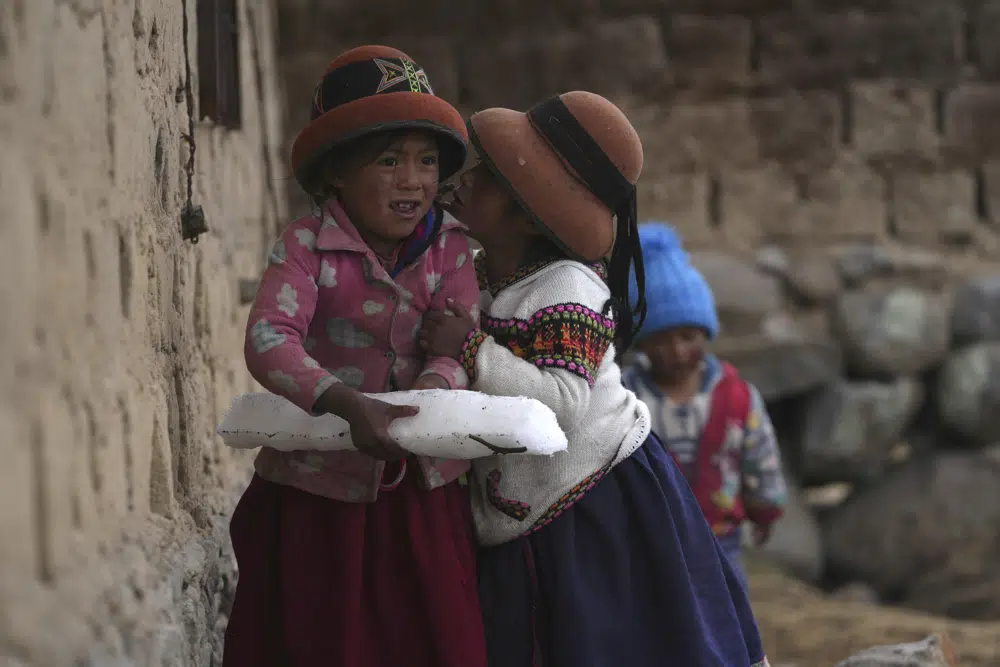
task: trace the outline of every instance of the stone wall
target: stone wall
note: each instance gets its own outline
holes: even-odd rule
[[[5,256],[0,268],[0,338],[7,346],[0,365],[0,664],[44,667],[72,665],[206,666],[218,663],[219,639],[234,568],[224,527],[240,484],[247,481],[247,461],[229,455],[213,432],[234,394],[252,387],[242,361],[242,333],[247,313],[239,297],[239,278],[256,276],[285,209],[280,183],[281,126],[274,44],[275,20],[270,2],[238,2],[241,120],[235,130],[200,121],[196,2],[149,0],[102,3],[59,0],[0,2],[0,244]],[[188,199],[189,130],[194,127],[193,203],[204,208],[209,230],[196,245],[182,240],[180,218]]]
[[[438,92],[467,111],[497,105],[522,108],[552,93],[581,87],[610,96],[624,106],[641,133],[646,150],[640,215],[674,221],[692,244],[749,249],[766,242],[816,244],[858,239],[946,248],[953,255],[1000,257],[1000,135],[992,119],[1000,110],[1000,50],[994,38],[1000,25],[1000,3],[995,0],[931,0],[921,3],[861,0],[814,1],[806,0],[586,0],[581,2],[516,0],[486,5],[445,0],[425,3],[421,12],[406,11],[398,0],[320,3],[290,0],[280,4],[281,71],[287,94],[288,137],[306,118],[312,88],[328,60],[345,48],[366,42],[397,44],[426,67]]]

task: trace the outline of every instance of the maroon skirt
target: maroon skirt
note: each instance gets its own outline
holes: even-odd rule
[[[417,467],[413,464],[397,488],[381,492],[376,502],[370,504],[339,502],[266,481],[255,475],[233,514],[230,533],[239,569],[239,580],[225,639],[223,667],[486,667],[485,639],[477,590],[475,544],[467,489],[456,482],[428,492],[417,485]]]

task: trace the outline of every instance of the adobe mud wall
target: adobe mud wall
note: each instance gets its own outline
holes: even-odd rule
[[[274,22],[271,3],[242,1],[237,4],[242,121],[231,130],[199,120],[196,3],[192,0],[101,3],[58,0],[0,2],[0,245],[5,255],[0,267],[0,338],[6,345],[0,368],[0,663],[42,667],[71,665],[205,666],[217,663],[219,632],[234,577],[224,521],[248,472],[247,461],[230,455],[214,435],[215,424],[235,394],[252,386],[241,359],[246,310],[240,303],[239,279],[256,276],[285,209],[280,183],[280,102],[275,83]],[[181,240],[180,215],[188,199],[190,109],[194,127],[193,204],[203,206],[209,228],[196,245]]]

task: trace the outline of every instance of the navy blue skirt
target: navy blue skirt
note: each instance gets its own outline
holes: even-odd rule
[[[523,538],[479,551],[479,582],[490,667],[616,667],[622,666],[749,667],[768,664],[747,594],[722,551],[684,477],[653,434],[639,450],[611,470],[591,491],[547,526]]]

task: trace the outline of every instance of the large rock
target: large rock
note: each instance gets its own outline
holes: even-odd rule
[[[788,504],[782,517],[775,525],[770,539],[761,547],[754,549],[798,578],[814,583],[818,582],[822,576],[824,567],[824,555],[821,532],[818,522],[804,501],[797,485],[786,473],[786,481],[789,487]]]
[[[848,286],[857,287],[874,280],[886,278],[904,278],[908,284],[940,286],[947,277],[944,259],[940,255],[919,249],[892,249],[876,245],[856,244],[842,247],[834,250],[835,262],[843,279]]]
[[[713,290],[723,330],[728,335],[758,334],[762,322],[767,315],[782,310],[785,305],[784,290],[779,279],[760,270],[751,263],[724,253],[712,251],[691,252],[691,261],[703,274]]]
[[[1000,340],[1000,273],[993,276],[971,280],[957,290],[952,317],[953,338],[960,344]]]
[[[940,373],[937,395],[938,411],[945,424],[974,445],[987,445],[1000,441],[1000,342],[972,346],[956,353],[947,360]]]
[[[858,245],[845,248],[840,250],[837,255],[837,265],[846,283],[851,286],[857,286],[871,278],[890,274],[892,267],[890,257],[883,248],[876,246]]]
[[[802,474],[811,481],[824,483],[834,481],[867,482],[880,476],[890,458],[890,453],[922,404],[925,392],[921,383],[913,378],[902,377],[890,382],[857,382],[839,381],[817,392],[806,400],[802,417],[799,447]]]
[[[880,646],[867,649],[838,664],[837,667],[958,667],[949,640],[932,635],[920,641],[902,644]]]
[[[714,348],[716,353],[737,367],[743,377],[757,387],[765,401],[769,402],[804,393],[832,382],[841,375],[843,366],[841,351],[835,343],[827,339],[815,340],[791,340],[759,335],[719,341]]]
[[[942,615],[973,619],[1000,618],[1000,540],[996,540],[1000,517],[1000,463],[978,452],[941,452],[928,460],[917,460],[888,475],[880,485],[857,491],[841,506],[830,511],[822,521],[828,568],[835,576],[867,582],[882,595],[907,606]]]
[[[781,278],[790,292],[800,300],[808,304],[821,304],[830,301],[840,293],[843,286],[842,276],[834,259],[826,252],[814,249],[796,249],[790,250],[775,246],[766,246],[757,253],[757,263],[759,267]]]
[[[950,302],[945,296],[907,287],[900,287],[886,290],[850,292],[842,296],[838,303],[834,319],[834,328],[844,349],[849,367],[860,374],[869,377],[890,377],[902,375],[914,375],[933,367],[943,360],[949,349],[950,337]]]

